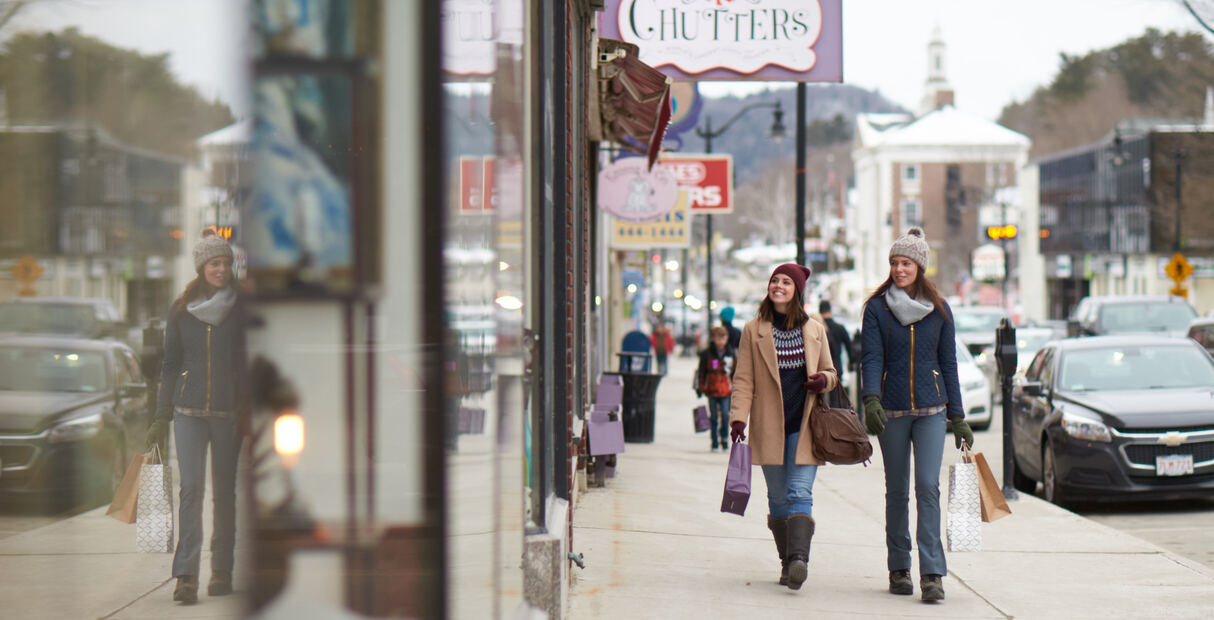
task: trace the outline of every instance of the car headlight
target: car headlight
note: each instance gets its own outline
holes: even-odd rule
[[[962,384],[962,388],[967,391],[974,390],[986,387],[986,380],[983,378],[977,378],[966,382]]]
[[[70,420],[53,427],[48,436],[48,441],[54,443],[76,441],[96,436],[102,428],[102,422],[101,413]]]
[[[1097,421],[1067,414],[1063,414],[1062,422],[1064,431],[1072,437],[1083,440],[1101,442],[1111,442],[1111,434],[1107,426]]]

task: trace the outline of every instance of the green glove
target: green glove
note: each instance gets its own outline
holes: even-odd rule
[[[951,418],[952,431],[954,435],[956,448],[960,449],[963,441],[967,446],[972,447],[974,442],[974,438],[972,430],[968,422],[961,418]]]
[[[145,448],[150,451],[156,445],[163,447],[166,445],[169,432],[169,420],[162,418],[156,418],[148,429],[145,441]]]
[[[877,435],[883,432],[887,418],[886,417],[879,397],[875,395],[869,395],[864,398],[865,417],[866,429],[870,435]]]

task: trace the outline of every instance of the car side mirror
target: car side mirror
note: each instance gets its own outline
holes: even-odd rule
[[[1026,381],[1020,385],[1022,393],[1027,396],[1034,397],[1039,397],[1044,396],[1045,392],[1044,385],[1040,382],[1034,381],[1030,382]]]
[[[1068,319],[1066,325],[1066,334],[1068,338],[1072,338],[1077,337],[1083,334],[1083,329],[1079,321],[1075,319]]]

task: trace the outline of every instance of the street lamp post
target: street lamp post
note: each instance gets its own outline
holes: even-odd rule
[[[696,134],[705,140],[705,153],[712,154],[712,140],[722,135],[740,118],[747,112],[755,108],[768,107],[774,108],[773,113],[773,122],[770,132],[770,136],[777,141],[783,138],[786,130],[782,120],[783,112],[779,100],[772,102],[763,102],[755,103],[745,106],[718,129],[713,129],[710,115],[705,117],[705,124],[703,128],[696,128]],[[706,268],[706,297],[704,301],[707,321],[705,327],[706,332],[712,325],[712,302],[713,298],[712,281],[712,257],[711,248],[713,232],[712,223],[712,216],[710,212],[705,215],[706,235],[705,246]]]
[[[1174,232],[1174,252],[1180,253],[1182,248],[1181,240],[1182,192],[1182,182],[1183,162],[1186,157],[1186,152],[1178,146],[1173,149],[1173,157],[1175,169],[1175,198],[1176,206]]]

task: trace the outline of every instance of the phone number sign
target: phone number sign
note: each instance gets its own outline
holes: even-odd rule
[[[639,222],[626,221],[612,216],[611,221],[612,228],[611,247],[620,248],[689,247],[691,233],[687,191],[679,190],[676,204],[669,212],[649,221]]]
[[[663,154],[657,163],[671,172],[675,178],[678,187],[686,193],[690,212],[694,214],[728,214],[733,212],[732,196],[733,192],[733,171],[732,156],[727,154]]]

